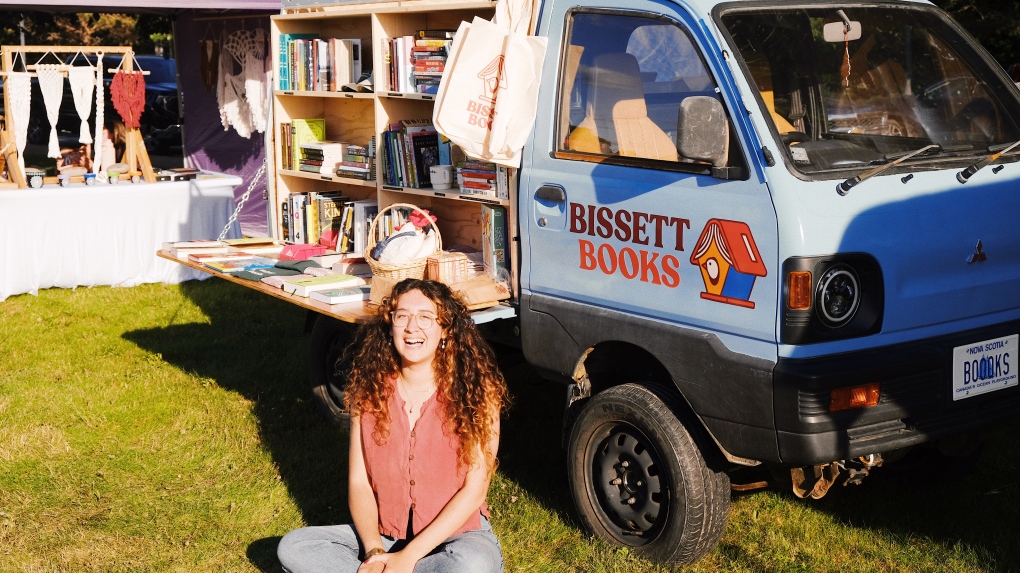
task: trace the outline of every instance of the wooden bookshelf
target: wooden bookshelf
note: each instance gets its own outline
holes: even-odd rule
[[[482,246],[481,226],[482,204],[506,207],[509,251],[512,275],[516,276],[516,242],[517,227],[515,178],[512,174],[509,199],[460,193],[458,189],[438,190],[385,185],[382,158],[382,133],[399,120],[432,118],[436,95],[395,91],[389,86],[387,55],[383,47],[392,38],[413,34],[422,29],[456,30],[462,21],[471,21],[476,15],[489,20],[494,14],[495,2],[486,0],[417,0],[413,2],[371,2],[290,10],[271,18],[272,54],[277,78],[279,78],[281,34],[318,34],[320,38],[359,38],[362,44],[362,71],[373,70],[374,92],[340,92],[273,89],[273,145],[274,183],[271,187],[271,235],[282,238],[281,205],[290,194],[339,190],[355,199],[375,198],[381,209],[394,203],[414,203],[438,215],[444,246],[463,245],[481,250]],[[376,143],[376,181],[365,181],[283,169],[279,125],[303,118],[323,118],[326,122],[326,139],[364,145],[374,136]],[[516,294],[519,286],[514,283],[511,290]]]

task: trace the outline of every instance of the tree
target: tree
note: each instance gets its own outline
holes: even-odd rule
[[[1020,0],[931,0],[949,13],[1004,67],[1020,61]]]

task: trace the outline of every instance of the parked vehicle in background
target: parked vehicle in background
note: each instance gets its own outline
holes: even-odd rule
[[[156,56],[135,56],[136,66],[149,73],[145,78],[146,90],[145,94],[146,102],[140,121],[140,131],[150,152],[166,152],[181,145],[181,114],[177,84],[175,60]],[[36,144],[47,143],[50,133],[50,125],[37,81],[33,81],[32,103],[29,123],[28,142]],[[64,91],[57,122],[58,134],[70,134],[77,138],[81,121],[76,111],[69,83],[65,81]],[[106,70],[104,74],[105,92],[105,109],[104,113],[106,120],[119,119],[119,115],[114,108],[109,90],[113,75]],[[75,66],[96,65],[96,55],[89,55],[85,57],[79,55],[75,58],[68,58],[67,63]],[[103,67],[109,70],[119,68],[122,59],[119,54],[108,54],[103,57]],[[94,130],[95,107],[93,102],[89,125]]]

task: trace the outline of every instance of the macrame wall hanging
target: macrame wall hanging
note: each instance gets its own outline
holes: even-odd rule
[[[101,172],[102,138],[103,130],[105,123],[105,85],[103,79],[103,52],[98,52],[95,71],[96,110],[95,129],[96,139],[99,140],[99,144],[93,146],[93,162],[92,172],[98,174]]]
[[[57,122],[59,115],[59,110],[63,94],[63,86],[64,74],[60,65],[46,64],[36,64],[36,71],[38,78],[39,87],[43,97],[47,117],[51,127],[48,145],[47,156],[51,158],[61,158],[57,132]]]
[[[31,75],[27,72],[8,72],[8,74],[5,80],[8,88],[10,110],[8,116],[12,121],[13,128],[18,155],[18,163],[23,173],[25,168],[24,153],[27,142],[28,122],[31,104]],[[25,57],[21,55],[23,63]]]
[[[75,107],[81,121],[80,128],[79,143],[88,144],[94,142],[87,123],[91,114],[92,97],[96,79],[95,70],[90,66],[73,66],[68,69],[68,78]]]
[[[244,138],[250,138],[253,132],[263,132],[266,119],[265,86],[265,48],[267,44],[267,33],[260,28],[253,31],[239,30],[228,35],[221,44],[217,84],[217,97],[222,125],[225,131],[232,127]],[[239,72],[235,73],[235,68],[240,68]]]
[[[218,69],[218,60],[220,55],[219,42],[216,38],[212,37],[212,29],[211,24],[207,24],[205,35],[199,42],[200,64],[200,72],[203,83],[207,91],[212,91],[216,84]]]
[[[143,73],[139,70],[128,72],[120,67],[115,74],[110,87],[111,97],[114,108],[119,114],[125,126],[129,129],[137,129],[140,125],[140,118],[145,106],[145,82]]]

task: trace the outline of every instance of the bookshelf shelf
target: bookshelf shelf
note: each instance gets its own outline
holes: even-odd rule
[[[275,90],[274,95],[278,97],[299,97],[322,98],[362,99],[370,100],[375,98],[375,94],[368,92],[340,92],[318,91],[284,90]]]
[[[286,176],[297,177],[315,180],[326,181],[374,188],[378,185],[375,180],[365,180],[324,175],[301,171],[281,169],[278,174]]]
[[[462,193],[455,189],[440,190],[399,187],[388,185],[382,185],[382,189],[386,191],[426,197],[431,197],[492,205],[499,205],[505,207],[509,207],[510,203],[506,200],[502,200],[495,197]]]
[[[436,97],[434,94],[424,94],[408,92],[403,92],[385,91],[378,94],[381,98],[397,98],[411,100],[434,101]]]

